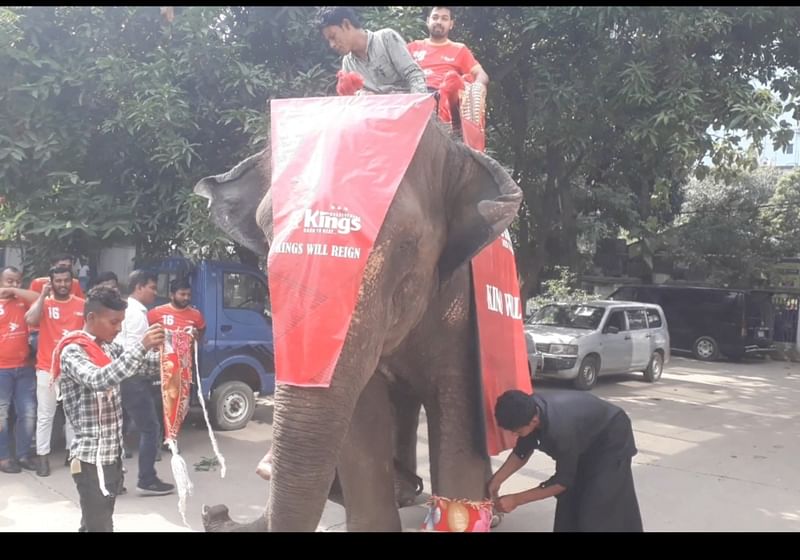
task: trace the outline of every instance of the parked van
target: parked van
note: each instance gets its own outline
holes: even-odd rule
[[[272,322],[269,307],[266,275],[257,268],[233,262],[201,261],[195,265],[183,258],[176,257],[166,259],[149,268],[158,274],[158,295],[156,306],[168,302],[170,281],[178,276],[189,277],[192,288],[192,303],[204,316],[207,326],[202,345],[198,349],[198,362],[203,394],[209,405],[209,416],[216,428],[222,430],[236,430],[245,427],[254,414],[256,394],[267,395],[274,393],[275,375]],[[198,405],[195,389],[192,394],[192,404]]]
[[[623,286],[610,295],[610,299],[656,303],[662,307],[668,320],[672,349],[690,351],[700,360],[713,360],[723,355],[736,361],[747,355],[766,354],[774,348],[772,326],[774,322],[771,293],[766,291],[665,285]]]
[[[655,382],[661,377],[663,366],[670,360],[670,342],[664,313],[658,305],[616,301],[592,301],[580,304],[558,303],[543,306],[530,317],[524,326],[529,354],[529,366],[533,377],[549,377],[572,380],[577,388],[587,390],[592,388],[600,375],[643,371],[646,381]]]

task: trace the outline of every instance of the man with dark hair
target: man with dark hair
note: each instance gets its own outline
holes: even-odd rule
[[[52,258],[50,262],[51,268],[69,268],[71,271],[74,264],[74,260],[72,256],[68,254],[59,254]],[[40,277],[32,280],[29,289],[34,292],[41,293],[44,287],[49,281],[49,277]],[[77,278],[73,278],[71,288],[70,294],[78,298],[84,299],[84,293]]]
[[[363,29],[356,13],[350,7],[324,7],[318,13],[318,27],[331,48],[342,56],[342,70],[346,72],[356,72],[364,78],[364,91],[376,94],[403,93],[427,93],[424,76],[420,67],[414,61],[406,48],[404,39],[394,30],[387,28],[374,32]]]
[[[161,375],[158,367],[149,369],[142,368],[138,375],[125,380],[121,385],[122,404],[126,416],[134,421],[140,434],[137,488],[141,494],[162,495],[171,493],[174,489],[174,485],[161,481],[158,477],[154,466],[159,446],[159,424],[152,390],[153,378]],[[153,304],[157,295],[157,275],[153,272],[142,270],[134,270],[129,277],[129,295],[121,331],[116,338],[116,342],[126,350],[132,350],[142,338],[148,328],[147,307]]]
[[[642,531],[642,523],[631,470],[632,457],[637,453],[630,419],[624,410],[585,392],[540,390],[531,396],[517,389],[504,392],[496,401],[495,416],[500,427],[513,433],[518,437],[516,445],[505,462],[489,481],[488,490],[498,510],[507,514],[523,504],[551,497],[557,498],[554,531]],[[527,463],[535,449],[539,449],[556,461],[556,474],[539,486],[520,493],[498,496],[502,483]]]
[[[192,290],[188,279],[182,278],[176,278],[170,282],[170,302],[152,309],[147,313],[148,324],[161,323],[166,330],[186,330],[193,333],[196,338],[204,333],[206,324],[201,312],[191,304]]]
[[[99,273],[95,279],[94,286],[105,286],[117,289],[119,289],[119,283],[117,275],[111,271],[106,271]]]
[[[0,471],[7,473],[20,473],[21,469],[36,470],[36,462],[28,456],[36,426],[36,378],[35,371],[31,363],[28,342],[28,329],[25,319],[25,314],[38,297],[38,293],[20,289],[22,273],[14,267],[5,267],[0,274]],[[13,404],[16,418],[13,431],[11,428],[10,408]],[[11,433],[14,433],[14,453],[11,449]]]
[[[36,444],[38,459],[37,475],[45,477],[50,475],[49,455],[54,418],[60,393],[58,384],[53,382],[51,378],[53,354],[56,345],[65,333],[83,328],[84,319],[84,300],[70,294],[74,279],[71,267],[50,268],[49,283],[45,284],[39,297],[26,314],[25,318],[28,325],[39,328],[36,362],[37,390],[37,417]],[[68,421],[65,425],[68,446],[73,436],[72,427]]]
[[[164,340],[164,331],[158,324],[146,329],[142,337],[126,350],[113,341],[121,329],[125,314],[126,304],[116,289],[100,286],[90,289],[84,308],[86,320],[85,330],[68,333],[56,348],[57,365],[55,375],[60,377],[67,420],[77,429],[70,448],[71,459],[70,470],[80,498],[81,514],[80,532],[113,532],[113,514],[116,496],[120,494],[122,487],[122,416],[119,384],[125,380],[159,363],[159,353],[150,351],[160,348]]]
[[[152,309],[148,312],[147,317],[149,324],[161,323],[167,331],[183,330],[191,333],[195,341],[200,340],[206,328],[206,324],[202,314],[198,309],[191,305],[192,291],[188,278],[174,278],[169,284],[170,302]],[[160,413],[159,418],[163,434],[163,407],[160,400],[155,404]],[[158,390],[160,395],[161,386],[159,382]],[[194,358],[190,356],[192,363]]]
[[[442,85],[445,75],[450,71],[455,71],[461,76],[470,75],[476,83],[482,84],[484,88],[488,87],[489,78],[468,47],[462,43],[451,41],[448,34],[453,30],[455,19],[452,9],[448,7],[432,7],[426,22],[429,32],[429,38],[422,40],[417,40],[408,44],[408,49],[414,59],[421,67],[425,76],[427,86],[433,90],[438,90]],[[448,100],[444,98],[439,101],[439,118],[443,123],[451,124],[452,120]]]

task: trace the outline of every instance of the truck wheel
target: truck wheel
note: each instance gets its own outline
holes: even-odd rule
[[[695,341],[693,347],[693,352],[696,358],[705,361],[710,361],[716,359],[719,355],[719,348],[717,342],[711,336],[702,336]]]
[[[221,384],[213,390],[210,401],[213,423],[216,429],[223,431],[238,430],[244,428],[253,416],[255,409],[255,397],[252,388],[241,381],[229,381]]]
[[[595,356],[587,356],[582,360],[577,377],[574,381],[574,385],[577,389],[584,390],[589,390],[596,384],[599,368],[599,362]]]

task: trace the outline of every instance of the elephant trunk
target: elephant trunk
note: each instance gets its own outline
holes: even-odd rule
[[[235,522],[230,519],[228,507],[221,505],[217,505],[211,507],[203,506],[202,513],[202,520],[204,528],[206,532],[263,532],[267,530],[267,520],[264,514],[249,524],[242,524]]]
[[[271,485],[268,510],[269,525],[270,531],[314,531],[319,523],[334,477],[339,452],[347,432],[360,388],[337,387],[335,382],[330,388],[307,388],[287,386],[279,386],[276,392],[272,455]]]

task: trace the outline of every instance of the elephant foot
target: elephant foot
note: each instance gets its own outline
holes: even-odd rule
[[[262,516],[254,522],[249,524],[240,524],[230,519],[229,510],[226,506],[221,504],[210,507],[204,505],[202,509],[202,520],[204,528],[206,532],[250,532],[267,531],[267,526],[266,519]]]
[[[491,520],[490,527],[491,528],[495,528],[500,525],[503,519],[504,514],[501,512],[494,512]]]
[[[414,473],[406,469],[397,461],[395,461],[395,496],[398,508],[406,507],[415,504],[418,496],[422,493],[424,486],[423,480]]]

